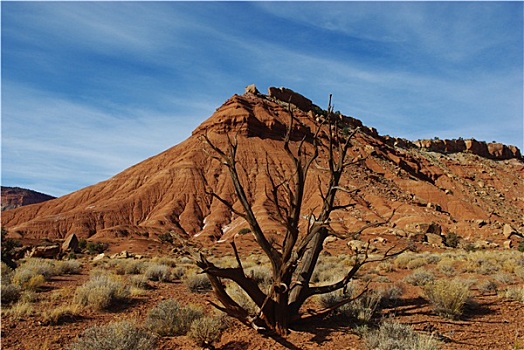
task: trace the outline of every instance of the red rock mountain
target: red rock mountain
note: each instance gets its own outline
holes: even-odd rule
[[[40,238],[61,239],[74,232],[81,238],[95,239],[136,235],[154,236],[169,231],[184,235],[215,239],[234,233],[247,225],[207,192],[212,191],[234,202],[231,180],[226,168],[210,156],[209,147],[202,142],[201,137],[205,132],[215,144],[226,147],[227,135],[236,136],[238,144],[237,156],[246,191],[263,226],[278,235],[279,229],[274,220],[272,206],[265,195],[269,182],[267,169],[289,175],[291,171],[290,161],[282,147],[282,140],[289,118],[288,101],[295,106],[294,139],[310,141],[311,131],[322,110],[306,98],[287,89],[270,88],[268,95],[261,95],[252,85],[244,94],[231,97],[197,128],[187,140],[118,174],[107,180],[53,200],[4,212],[1,225],[8,228],[9,234],[21,238]],[[359,120],[341,115],[340,120],[349,127],[362,127],[354,138],[350,156],[361,161],[349,168],[340,184],[359,191],[352,197],[342,194],[339,201],[355,203],[353,207],[335,214],[331,224],[340,230],[351,231],[364,224],[388,216],[396,208],[395,214],[387,227],[372,230],[386,234],[410,235],[429,223],[437,223],[442,229],[442,233],[454,232],[464,237],[504,238],[502,231],[505,224],[512,226],[516,231],[524,232],[524,162],[517,147],[495,146],[477,142],[449,141],[442,146],[437,141],[421,141],[417,143],[380,136],[374,129],[363,126]],[[318,182],[326,178],[321,164],[325,153],[321,152],[318,164],[312,168],[308,178],[303,215],[319,208]]]
[[[42,202],[56,198],[52,196],[31,190],[17,187],[11,187],[1,186],[1,211],[17,208],[23,206]]]

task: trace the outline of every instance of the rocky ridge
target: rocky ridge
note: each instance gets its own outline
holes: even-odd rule
[[[276,169],[283,174],[289,174],[291,166],[281,144],[292,109],[294,118],[293,139],[310,141],[313,128],[323,117],[323,110],[303,96],[285,88],[270,88],[267,95],[261,94],[254,86],[241,95],[232,96],[195,130],[187,140],[104,181],[51,201],[3,212],[2,225],[8,228],[10,235],[19,239],[62,239],[74,232],[79,238],[106,239],[136,236],[154,238],[167,232],[184,237],[208,241],[224,239],[245,227],[245,223],[209,194],[210,190],[236,204],[228,172],[209,153],[201,137],[205,134],[220,147],[226,148],[228,135],[235,135],[238,143],[238,160],[246,190],[262,226],[278,237],[280,228],[274,219],[272,207],[265,194],[269,181],[267,169]],[[350,156],[360,160],[344,174],[343,185],[359,191],[357,196],[341,195],[340,203],[354,203],[353,207],[339,212],[333,217],[332,226],[340,231],[349,232],[370,222],[380,220],[396,211],[388,226],[380,229],[370,229],[368,233],[413,237],[427,233],[428,224],[439,226],[439,236],[452,232],[466,239],[483,239],[501,245],[505,239],[504,227],[509,226],[516,234],[524,232],[524,163],[517,147],[477,147],[477,143],[464,141],[464,151],[458,140],[454,149],[451,142],[409,142],[380,136],[375,129],[365,126],[358,119],[339,115],[340,122],[349,129],[361,128],[354,138]],[[318,182],[326,178],[320,166],[312,168],[308,181],[303,212],[309,212],[319,205]]]

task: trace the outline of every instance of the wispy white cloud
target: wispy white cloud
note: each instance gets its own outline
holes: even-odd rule
[[[74,3],[2,3],[3,78],[2,115],[2,179],[4,183],[28,187],[53,194],[62,194],[104,179],[183,140],[226,99],[252,82],[260,86],[283,85],[299,91],[322,106],[330,93],[334,94],[335,108],[354,116],[383,133],[412,139],[424,137],[472,137],[522,145],[522,48],[514,47],[513,42],[522,43],[522,15],[513,15],[523,4],[435,3],[389,3],[339,2],[285,3],[96,2]]]

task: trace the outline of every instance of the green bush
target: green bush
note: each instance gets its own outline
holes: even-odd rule
[[[102,253],[108,248],[108,244],[107,243],[99,242],[88,242],[86,246],[86,248],[89,254],[93,255],[96,254],[100,254]]]
[[[449,232],[445,237],[444,243],[447,247],[456,248],[457,248],[460,242],[460,236],[455,233],[451,232]]]
[[[160,302],[157,306],[150,310],[145,323],[146,327],[152,331],[162,336],[185,335],[189,330],[193,321],[202,317],[203,317],[203,311],[198,307],[192,305],[182,306],[174,299],[171,299]]]
[[[80,337],[72,344],[67,348],[70,350],[148,350],[156,348],[157,338],[152,334],[126,321],[121,321],[104,325],[91,327],[84,331]]]
[[[76,289],[74,300],[78,305],[90,307],[96,310],[101,310],[106,309],[119,302],[126,302],[130,294],[129,288],[122,281],[111,275],[107,274],[103,274],[101,275],[94,275],[85,283]]]

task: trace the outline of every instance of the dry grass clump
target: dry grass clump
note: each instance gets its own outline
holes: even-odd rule
[[[203,273],[199,273],[201,274],[194,274],[187,277],[184,283],[189,290],[194,293],[204,293],[208,291],[211,291],[212,289],[211,283],[207,275]]]
[[[108,274],[102,274],[98,275],[92,275],[88,281],[76,289],[74,300],[75,303],[82,306],[90,307],[96,310],[103,310],[108,308],[117,303],[127,301],[130,294],[129,287],[127,286],[116,276]]]
[[[148,329],[162,336],[185,335],[189,330],[193,321],[203,317],[203,312],[201,308],[193,305],[181,306],[175,299],[171,299],[160,302],[155,308],[151,309],[146,320],[145,324]]]
[[[423,257],[415,257],[414,259],[410,260],[406,263],[406,268],[410,270],[416,269],[427,265],[428,263],[428,261]]]
[[[435,280],[435,277],[433,273],[422,268],[420,268],[416,270],[410,275],[405,277],[404,281],[415,286],[424,286],[431,282]]]
[[[76,260],[67,260],[63,261],[55,261],[54,263],[55,271],[54,275],[76,274],[80,274],[82,267],[82,263]]]
[[[462,315],[464,306],[469,298],[469,285],[458,279],[450,280],[440,279],[442,280],[437,280],[428,284],[424,288],[424,292],[429,301],[433,304],[435,311],[440,315],[447,318],[457,318]]]
[[[523,303],[524,303],[524,285],[516,287],[509,287],[500,294],[500,296],[506,299],[517,301]]]
[[[437,267],[441,273],[448,277],[452,277],[456,275],[458,273],[457,272],[454,266],[454,261],[448,258],[444,259],[442,259],[437,265]]]
[[[28,301],[25,301],[21,300],[9,307],[8,308],[2,307],[2,316],[7,316],[15,319],[18,320],[22,319],[33,314],[33,308],[32,304]]]
[[[364,340],[366,349],[373,350],[438,350],[438,344],[436,340],[430,337],[416,333],[410,326],[388,321],[387,322],[382,323],[378,329],[373,331],[367,331],[364,335]]]
[[[205,348],[213,348],[213,344],[219,341],[224,330],[225,330],[226,326],[223,318],[219,317],[212,317],[206,316],[201,318],[194,320],[191,325],[190,329],[187,335],[194,341],[197,346]]]
[[[256,281],[259,285],[266,286],[271,285],[273,281],[271,270],[269,267],[260,265],[256,265],[245,269],[245,274]]]
[[[122,321],[89,328],[81,334],[74,343],[66,349],[73,350],[148,350],[156,348],[157,338],[152,334],[126,321]]]
[[[155,263],[151,263],[146,269],[144,273],[147,278],[152,281],[154,281],[167,282],[171,280],[171,273],[170,269],[167,265]]]
[[[396,257],[393,261],[394,266],[398,269],[406,269],[408,268],[408,264],[413,260],[417,258],[417,254],[407,251],[408,252],[404,252]]]
[[[45,325],[57,325],[72,321],[76,319],[79,316],[82,309],[77,305],[65,305],[43,311],[41,317],[42,315],[42,323]]]

